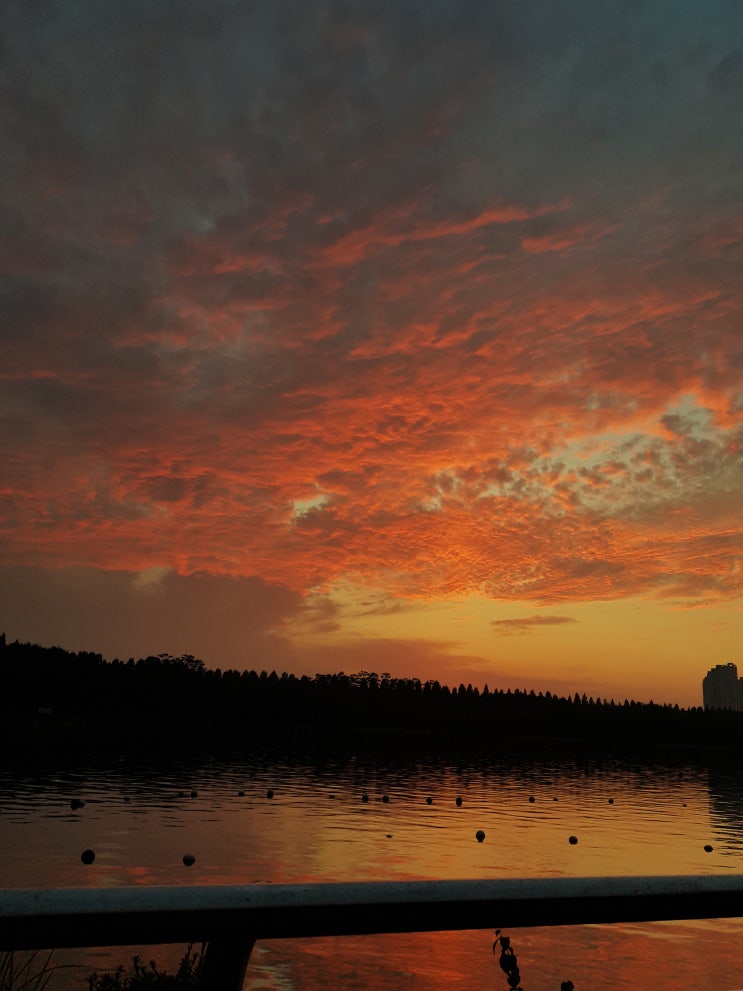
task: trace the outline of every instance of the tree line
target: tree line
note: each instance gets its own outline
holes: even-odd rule
[[[378,742],[382,738],[418,738],[449,746],[474,745],[514,746],[518,741],[581,743],[605,742],[625,746],[677,746],[737,750],[743,737],[743,713],[681,708],[677,705],[608,700],[576,694],[564,696],[530,690],[445,685],[434,679],[400,678],[365,670],[300,676],[285,672],[209,668],[195,656],[162,654],[136,659],[106,661],[98,652],[74,652],[15,641],[10,643],[0,636],[0,714],[8,743],[23,733],[25,739],[58,744],[67,742],[112,749],[157,741],[175,746],[216,742],[233,744],[272,737],[295,740],[320,734],[332,741],[364,735]]]

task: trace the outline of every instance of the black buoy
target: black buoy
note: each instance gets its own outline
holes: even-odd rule
[[[369,797],[367,793],[363,793],[361,797],[362,804],[363,803],[368,803],[369,799]]]
[[[195,862],[196,857],[192,854],[188,853],[183,856],[182,861],[184,865],[188,867],[192,866]]]
[[[485,837],[485,833],[482,829],[478,829],[475,835],[478,842],[481,843],[484,841]]]
[[[433,799],[431,797],[427,797],[426,800],[426,804],[430,805],[433,803]]]
[[[389,796],[386,794],[384,794],[381,799],[383,803],[389,803]]]
[[[571,845],[575,845],[578,843],[578,839],[576,836],[572,835],[569,838],[569,842]]]
[[[457,807],[461,807],[462,805],[462,800],[461,796],[457,796],[455,802],[455,803]]]
[[[708,853],[713,851],[713,846],[707,843],[704,847],[705,852],[709,852]]]
[[[198,796],[198,792],[196,790],[192,790],[190,793],[190,797],[192,798],[196,798]]]
[[[535,801],[535,797],[532,795],[530,795],[528,801],[529,799],[529,803],[534,803]]]
[[[243,790],[239,790],[237,794],[238,794],[238,797],[243,797],[245,796],[245,792]]]
[[[69,802],[70,809],[74,810],[78,810],[84,807],[85,803],[82,799],[74,799]]]
[[[614,803],[614,799],[613,798],[609,798],[608,800],[608,804],[612,804]]]
[[[87,849],[82,852],[80,859],[82,863],[88,865],[92,864],[95,859],[95,852],[91,849]]]
[[[272,789],[268,789],[266,793],[266,798],[270,799],[274,797],[274,792]]]

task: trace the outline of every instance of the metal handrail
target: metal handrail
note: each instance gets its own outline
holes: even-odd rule
[[[546,926],[690,919],[743,917],[743,876],[662,876],[316,883],[170,887],[126,887],[103,889],[0,889],[0,950],[175,943],[207,943],[203,982],[204,988],[240,989],[254,941],[261,939]]]

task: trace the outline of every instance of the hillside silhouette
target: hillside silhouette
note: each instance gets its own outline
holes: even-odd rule
[[[245,745],[256,739],[294,741],[327,737],[329,742],[364,737],[379,746],[384,740],[421,739],[449,747],[513,748],[522,743],[560,742],[578,746],[598,743],[650,750],[668,747],[738,751],[743,734],[743,713],[605,699],[486,687],[481,691],[469,684],[451,688],[434,680],[399,678],[367,671],[301,676],[285,673],[211,669],[192,655],[174,656],[163,654],[143,658],[107,661],[99,654],[7,641],[0,636],[0,714],[7,748],[24,741],[27,748],[66,747],[118,750],[157,745],[177,749],[214,744]]]

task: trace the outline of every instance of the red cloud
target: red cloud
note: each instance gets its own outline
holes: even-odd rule
[[[18,336],[6,349],[5,397],[18,426],[5,445],[5,560],[56,566],[73,564],[140,571],[156,564],[182,573],[255,574],[298,591],[354,579],[420,600],[479,592],[514,601],[560,602],[644,595],[728,600],[743,589],[733,562],[743,548],[734,521],[741,486],[736,470],[741,449],[739,290],[674,268],[671,233],[654,231],[669,257],[661,271],[612,259],[624,230],[618,220],[586,221],[547,234],[538,225],[568,209],[560,200],[547,207],[504,206],[434,215],[431,188],[367,214],[338,233],[343,215],[296,193],[287,202],[170,242],[163,275],[138,296],[110,290],[14,299]],[[520,251],[525,239],[568,238],[613,228],[618,236],[594,241],[594,256]],[[86,329],[101,326],[109,333],[107,350]],[[722,549],[700,552],[700,533]]]
[[[406,204],[403,208],[384,211],[369,224],[343,236],[323,252],[323,260],[332,265],[353,265],[372,252],[416,242],[425,242],[468,235],[493,225],[507,225],[540,217],[568,208],[568,202],[564,200],[552,205],[532,208],[519,204],[507,204],[487,208],[469,218],[440,221],[420,218],[421,201]]]

